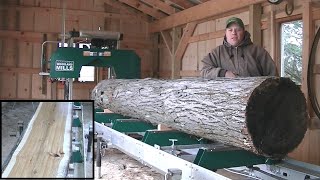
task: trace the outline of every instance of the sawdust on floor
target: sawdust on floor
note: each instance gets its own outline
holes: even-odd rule
[[[100,179],[125,180],[163,180],[164,176],[156,171],[157,170],[152,169],[149,167],[144,165],[132,158],[118,150],[113,148],[109,148],[105,150],[105,155],[102,159],[101,166],[101,172],[102,178]],[[95,179],[99,179],[98,176],[98,169],[95,165]]]

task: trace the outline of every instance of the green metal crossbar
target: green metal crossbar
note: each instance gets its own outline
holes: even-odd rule
[[[250,167],[250,166],[258,164],[262,164],[266,162],[266,158],[262,156],[257,155],[251,152],[239,149],[235,150],[229,150],[227,149],[221,150],[203,149],[199,149],[199,150],[193,163],[203,167],[211,170],[215,170],[223,168],[237,167],[242,166],[246,166]]]
[[[80,117],[75,117],[77,118],[73,118],[72,125],[72,127],[82,127],[82,124],[79,118]]]
[[[96,112],[94,116],[94,120],[95,122],[104,123],[112,123],[117,119],[126,119],[130,118],[119,114],[113,113],[108,113]]]
[[[81,106],[81,103],[79,102],[74,102],[74,106]]]
[[[70,163],[82,163],[83,161],[83,157],[80,151],[81,150],[77,151],[73,151],[72,154],[71,158]]]
[[[132,50],[116,50],[96,49],[92,48],[92,49],[81,48],[63,47],[64,48],[59,48],[51,55],[50,70],[50,78],[78,78],[80,75],[80,71],[83,66],[108,67],[113,67],[115,71],[117,78],[124,79],[129,79],[140,78],[141,70],[141,64],[139,56]],[[91,55],[86,55],[88,51]]]
[[[198,137],[181,132],[177,131],[173,131],[169,130],[171,131],[146,131],[142,141],[146,143],[147,144],[152,145],[156,144],[160,146],[168,146],[172,145],[172,141],[168,140],[171,139],[177,139],[177,141],[175,143],[175,145],[184,145],[197,144],[201,144],[206,140],[200,140],[196,138]]]
[[[118,119],[113,122],[112,129],[116,130],[120,132],[144,132],[151,129],[155,129],[158,128],[150,123],[144,121],[133,119]]]

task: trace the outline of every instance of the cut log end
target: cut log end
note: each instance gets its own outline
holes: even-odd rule
[[[287,78],[269,78],[260,84],[252,93],[249,99],[246,109],[246,124],[254,146],[259,154],[276,159],[280,159],[297,147],[302,140],[307,129],[307,119],[308,117],[306,109],[306,101],[304,96],[299,87],[294,82]]]

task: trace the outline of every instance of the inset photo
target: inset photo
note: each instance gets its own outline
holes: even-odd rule
[[[2,171],[1,178],[93,178],[93,101],[87,101],[82,102],[78,101],[5,101],[1,102],[1,128],[2,132],[1,137],[1,155],[2,163],[1,167]]]

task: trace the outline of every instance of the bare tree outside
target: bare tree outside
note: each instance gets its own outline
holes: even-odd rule
[[[298,21],[294,21],[283,23],[282,22],[281,29],[281,77],[288,77],[297,84],[301,86],[302,72],[302,48],[303,30],[302,32],[303,25],[301,20],[296,20]]]

